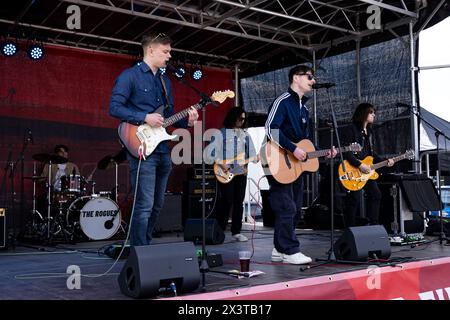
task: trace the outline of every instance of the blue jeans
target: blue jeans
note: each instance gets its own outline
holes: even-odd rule
[[[152,153],[146,160],[142,160],[140,168],[139,181],[138,188],[136,194],[136,202],[134,207],[134,211],[130,225],[130,246],[149,245],[152,239],[152,232],[156,223],[163,205],[168,178],[170,174],[172,166],[170,155],[169,153]],[[134,194],[136,185],[136,177],[139,160],[133,157],[128,154],[127,156],[130,166],[131,184]]]
[[[301,175],[294,183],[284,184],[279,183],[271,176],[267,176],[270,186],[270,192],[269,199],[271,207],[275,215],[274,236],[274,246],[278,252],[290,255],[300,252],[300,244],[297,238],[295,230],[301,216],[301,212],[303,199],[303,180]]]

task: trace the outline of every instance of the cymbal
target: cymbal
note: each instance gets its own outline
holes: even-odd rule
[[[62,164],[68,162],[68,159],[55,154],[39,153],[40,154],[35,154],[31,157],[36,161],[48,163],[51,162],[54,164]]]
[[[127,150],[123,149],[114,155],[108,155],[103,158],[98,162],[97,167],[98,169],[102,170],[106,170],[111,168],[114,167],[115,163],[119,164],[125,161],[126,159],[126,151]]]
[[[48,177],[42,176],[26,176],[28,177],[24,177],[24,179],[37,180],[45,179]]]

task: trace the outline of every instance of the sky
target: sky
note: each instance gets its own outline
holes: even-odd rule
[[[450,122],[450,68],[443,69],[423,70],[419,71],[419,84],[420,106],[440,117]],[[433,26],[421,32],[419,36],[419,67],[443,65],[450,65],[450,17]]]

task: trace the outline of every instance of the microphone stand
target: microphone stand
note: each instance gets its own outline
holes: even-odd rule
[[[21,175],[21,179],[20,190],[21,194],[20,213],[21,214],[23,213],[24,203],[24,154],[31,139],[25,138],[21,151],[18,158],[15,162],[11,161],[9,164],[10,170],[11,196],[11,217],[13,231],[10,240],[14,251],[17,243],[17,222],[15,202],[16,202],[15,196],[16,196],[14,181],[17,166],[20,161]]]
[[[301,267],[299,271],[303,271],[330,263],[357,264],[365,264],[365,262],[361,262],[341,260],[337,260],[335,256],[333,247],[334,245],[334,159],[330,157],[330,179],[331,183],[330,202],[330,213],[331,217],[330,226],[330,248],[327,253],[328,255],[327,259],[317,259],[315,260],[322,263],[315,265],[311,267]],[[330,151],[333,146],[334,133],[335,135],[338,148],[342,150],[340,141],[340,137],[337,129],[338,129],[335,112],[333,106],[329,90],[329,87],[323,87],[327,89],[327,94],[329,102],[331,118],[332,118],[332,123],[330,127],[330,134],[331,138],[330,145]],[[342,152],[340,152],[340,159],[343,166],[344,172],[346,171]]]
[[[422,116],[418,110],[416,106],[409,106],[412,114],[422,121],[434,130],[435,135],[436,139],[436,147],[437,167],[438,175],[437,180],[440,206],[439,207],[439,220],[440,226],[439,241],[442,246],[444,239],[448,243],[450,240],[446,236],[443,230],[443,223],[442,204],[441,181],[440,183],[441,173],[440,155],[439,146],[439,136],[441,135],[446,139],[450,141],[450,139],[447,135],[424,118]]]
[[[206,273],[209,272],[209,266],[206,257],[206,206],[205,202],[206,194],[205,185],[206,181],[205,172],[205,162],[203,157],[204,143],[203,138],[202,139],[202,204],[202,255],[201,259],[200,270],[202,277],[202,286],[201,290],[206,292]],[[177,76],[177,70],[171,65],[167,63],[167,69],[171,70],[174,74],[176,79],[181,83],[189,88],[198,94],[201,98],[200,104],[202,105],[202,137],[205,131],[206,111],[206,105],[211,104],[217,107],[217,103],[211,100],[209,96],[199,90],[191,84],[187,82],[184,78]]]

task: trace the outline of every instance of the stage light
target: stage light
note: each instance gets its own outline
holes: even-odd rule
[[[196,67],[191,70],[191,75],[192,79],[197,81],[201,80],[201,79],[203,76],[203,72],[200,67]]]
[[[15,55],[17,53],[18,49],[18,47],[16,43],[10,40],[5,40],[1,45],[1,51],[3,55],[7,57],[11,57]]]
[[[166,68],[159,68],[160,72],[162,75],[166,73]]]
[[[30,59],[33,60],[39,60],[43,58],[44,54],[44,50],[42,45],[36,44],[32,44],[34,45],[28,46],[27,51],[27,53]]]
[[[178,67],[174,73],[177,78],[182,79],[184,76],[186,72],[184,67]]]

